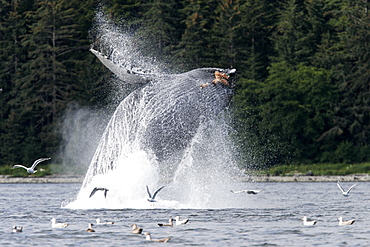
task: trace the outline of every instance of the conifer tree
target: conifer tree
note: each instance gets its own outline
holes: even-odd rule
[[[237,40],[238,30],[240,27],[240,5],[238,0],[220,0],[214,12],[215,18],[212,30],[208,36],[210,47],[211,47],[210,52],[211,59],[209,66],[213,65],[210,63],[214,63],[213,66],[228,68],[234,68],[236,64],[237,55],[240,49],[237,45]]]
[[[155,57],[164,61],[169,65],[173,63],[174,61],[171,53],[175,45],[181,34],[181,26],[178,11],[179,7],[175,0],[153,0],[152,2],[147,4],[141,20],[141,25],[136,35],[140,38],[136,41],[141,46],[140,50],[151,57]]]
[[[370,57],[369,48],[370,32],[369,28],[370,18],[369,11],[370,3],[367,1],[358,0],[354,1],[328,2],[327,6],[330,25],[332,31],[326,33],[325,39],[320,48],[315,61],[332,70],[336,78],[338,87],[341,93],[341,100],[336,107],[335,129],[341,130],[336,132],[338,140],[349,142],[358,147],[362,146],[365,147],[370,145],[370,70],[369,63]]]
[[[238,69],[244,78],[256,80],[263,80],[267,75],[267,68],[270,63],[270,58],[274,56],[274,51],[271,42],[271,35],[275,21],[274,11],[276,3],[275,1],[261,0],[256,1],[254,0],[246,0],[240,7],[240,27],[238,28],[237,43],[238,47],[239,47],[237,56],[238,64]]]
[[[24,112],[25,104],[19,101],[19,94],[16,86],[24,74],[22,67],[27,58],[27,53],[23,48],[21,43],[22,37],[28,30],[29,19],[25,15],[28,11],[32,11],[33,0],[23,1],[11,0],[13,1],[2,1],[0,11],[0,89],[0,143],[2,144],[0,148],[0,164],[8,164],[17,161],[22,161],[22,154],[18,151],[23,149],[24,129],[20,120],[20,115]]]
[[[175,57],[184,68],[190,68],[203,67],[210,63],[210,53],[214,53],[216,51],[211,50],[208,43],[212,34],[210,33],[214,20],[214,11],[217,5],[217,1],[186,0],[183,5],[185,7],[179,11],[185,15],[184,20],[185,28],[175,54]]]
[[[304,0],[288,0],[283,2],[277,12],[278,22],[276,25],[276,29],[272,37],[275,44],[275,49],[278,55],[277,61],[285,61],[293,65],[295,65],[301,62],[306,62],[308,57],[312,54],[312,45],[309,33],[310,33],[310,29],[309,24],[306,19],[307,10],[305,8]]]
[[[29,108],[22,114],[22,118],[28,128],[29,136],[36,135],[36,140],[43,140],[45,151],[51,152],[57,145],[57,140],[52,131],[58,117],[62,112],[65,106],[70,100],[75,90],[74,85],[69,82],[76,80],[75,71],[75,64],[73,59],[69,60],[72,53],[78,45],[78,41],[75,40],[76,31],[76,26],[74,23],[74,9],[69,7],[69,3],[66,1],[46,0],[48,1],[37,1],[37,10],[29,13],[29,17],[33,18],[34,22],[30,27],[30,33],[24,36],[22,44],[28,52],[28,60],[23,66],[26,75],[17,83],[16,87],[19,92],[18,101],[21,105],[27,104]],[[25,142],[25,146],[33,144]],[[47,147],[53,147],[49,151]]]

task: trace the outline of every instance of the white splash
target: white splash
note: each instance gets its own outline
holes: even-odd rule
[[[227,123],[228,115],[224,114],[215,115],[214,118],[202,117],[216,112],[222,105],[220,95],[228,90],[211,86],[206,90],[221,90],[220,93],[208,91],[200,91],[197,79],[186,74],[177,81],[172,81],[166,77],[167,81],[147,90],[143,88],[137,93],[131,95],[123,100],[111,119],[107,127],[93,158],[80,191],[75,201],[69,203],[64,207],[74,209],[90,209],[105,208],[110,209],[133,208],[143,209],[152,208],[219,208],[244,207],[244,200],[239,202],[229,190],[236,187],[239,183],[235,178],[241,175],[234,159],[234,146],[229,136],[229,128]],[[115,61],[121,67],[144,66],[155,72],[161,71],[154,60],[149,60],[141,55],[136,49],[132,37],[113,27],[103,16],[99,14],[100,36],[100,47],[110,51],[110,59]],[[148,127],[155,128],[156,124],[161,126],[161,132],[172,131],[165,126],[175,126],[182,130],[190,129],[196,133],[182,133],[174,138],[181,139],[183,135],[192,137],[186,148],[174,153],[170,158],[160,159],[148,148],[143,148],[143,144],[151,138],[160,143],[166,135],[159,133],[148,133]],[[158,194],[156,198],[157,202],[151,203],[147,201],[146,184],[153,191],[160,187],[165,186]],[[108,188],[107,197],[102,193],[96,193],[90,198],[90,193],[95,187]],[[182,83],[190,83],[188,77],[196,86],[186,91],[181,88]],[[181,128],[184,124],[192,124],[193,120],[186,119],[194,112],[194,124],[197,128],[193,129],[188,126]],[[170,111],[175,111],[179,115],[171,116]],[[203,97],[204,92],[212,92],[207,95]],[[193,102],[200,97],[202,101]]]

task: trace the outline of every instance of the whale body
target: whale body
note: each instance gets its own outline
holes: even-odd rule
[[[122,80],[129,82],[135,82],[145,84],[129,94],[119,105],[110,120],[104,132],[85,178],[84,184],[88,184],[92,177],[98,174],[103,174],[114,169],[122,164],[122,158],[133,152],[141,150],[154,156],[157,161],[167,160],[180,153],[188,146],[201,124],[207,124],[229,105],[233,95],[233,90],[236,79],[236,69],[201,68],[178,74],[153,74],[122,68],[97,51],[92,50],[99,60]],[[221,73],[225,76],[227,84],[216,79],[215,73]]]

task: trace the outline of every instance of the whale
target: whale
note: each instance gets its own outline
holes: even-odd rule
[[[181,157],[181,153],[188,147],[201,125],[207,125],[211,128],[211,123],[223,110],[229,106],[233,96],[237,77],[236,69],[212,68],[198,68],[182,73],[153,73],[148,70],[138,69],[132,66],[126,67],[100,52],[92,48],[89,50],[113,73],[124,83],[136,83],[142,85],[123,99],[114,112],[102,136],[92,159],[83,184],[87,185],[95,175],[108,173],[122,164],[122,158],[133,152],[140,150],[149,154],[159,161],[171,160],[175,157]]]

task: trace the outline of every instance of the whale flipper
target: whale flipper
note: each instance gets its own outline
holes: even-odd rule
[[[123,67],[119,64],[114,61],[112,61],[109,57],[98,51],[92,48],[89,50],[100,60],[102,64],[108,68],[111,72],[115,74],[118,78],[127,83],[138,84],[144,84],[150,81],[156,75],[154,74],[148,73],[141,71],[137,68],[129,67],[127,68]]]

